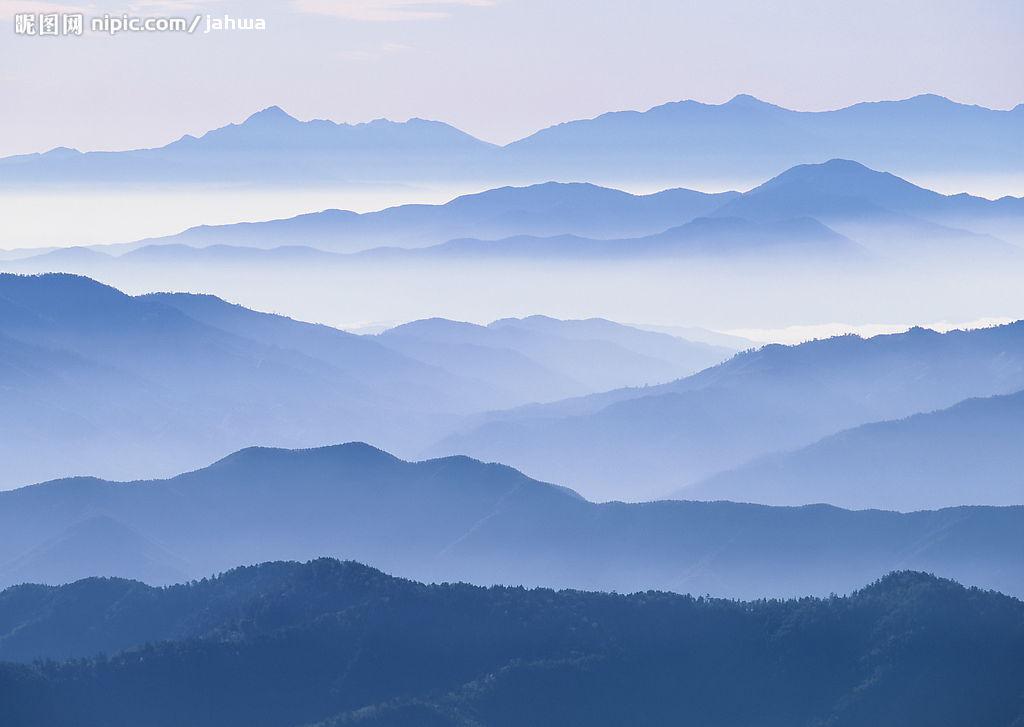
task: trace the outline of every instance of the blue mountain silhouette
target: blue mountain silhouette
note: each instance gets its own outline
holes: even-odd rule
[[[1024,104],[1008,112],[964,105],[931,94],[897,101],[858,104],[829,112],[797,112],[742,95],[718,105],[687,101],[669,103],[643,111],[620,111],[552,126],[502,148],[480,141],[446,124],[418,119],[398,123],[382,119],[360,124],[339,124],[325,120],[299,121],[275,106],[196,138],[189,135],[158,149],[83,153],[64,148],[0,160],[7,184],[185,182],[244,182],[255,184],[346,182],[396,182],[462,180],[521,183],[555,179],[585,179],[615,183],[637,181],[676,184],[687,179],[764,178],[784,167],[838,157],[858,159],[872,166],[896,170],[903,174],[965,171],[988,173],[1020,170],[1024,160],[1019,140],[1024,128]]]
[[[800,449],[766,456],[683,489],[677,495],[686,499],[723,499],[774,504],[801,504],[823,500],[844,507],[913,510],[965,503],[986,504],[1018,504],[1024,502],[1024,452],[1020,445],[1024,432],[1024,391],[1012,394],[966,400],[946,409],[914,415],[903,419],[867,424],[835,434]]]
[[[475,347],[444,351],[445,337],[439,334],[402,345],[402,336],[358,336],[328,327],[250,310],[209,295],[165,294],[131,296],[86,278],[55,274],[31,277],[0,274],[0,384],[5,390],[5,405],[0,411],[1,487],[86,472],[122,479],[173,473],[208,461],[222,452],[253,444],[306,446],[365,437],[408,454],[451,431],[466,416],[483,410],[561,398],[610,386],[668,380],[727,358],[731,351],[637,330],[627,339],[620,330],[597,332],[585,342],[551,332],[478,328],[484,337]],[[591,366],[594,356],[608,356],[604,367]],[[478,354],[478,362],[460,358],[469,350]],[[498,360],[507,362],[505,368],[490,368]],[[664,348],[653,355],[650,341]]]
[[[87,477],[56,481],[0,493],[0,583],[88,573],[129,577],[171,578],[169,564],[193,578],[241,564],[276,558],[299,559],[329,555],[357,559],[399,574],[431,581],[525,584],[631,591],[654,588],[740,597],[846,592],[897,567],[914,567],[1018,595],[1024,581],[1019,553],[1024,540],[1024,508],[956,508],[908,515],[877,511],[854,512],[826,506],[779,508],[721,502],[590,503],[570,490],[532,480],[514,469],[460,457],[408,463],[366,444],[352,443],[309,450],[249,448],[195,471],[164,480],[117,484]],[[42,556],[54,543],[75,544],[61,550],[62,570],[54,571]],[[119,538],[133,549],[140,543],[160,543],[160,550],[138,547],[133,557],[106,544]]]
[[[872,337],[844,336],[792,346],[772,345],[739,354],[727,362],[678,381],[654,387],[624,389],[538,406],[531,406],[482,417],[476,427],[450,437],[428,451],[434,454],[457,452],[508,463],[535,477],[567,484],[594,498],[650,499],[763,455],[808,445],[825,436],[862,424],[946,408],[971,397],[1011,393],[1024,389],[1024,322],[1003,326],[942,334],[917,328],[906,333]],[[964,502],[984,503],[986,498],[965,484],[960,491]],[[881,492],[876,499],[857,500],[859,506],[881,506],[895,500]],[[915,498],[908,490],[904,505]],[[825,494],[810,501],[829,501]],[[920,506],[931,502],[924,493]]]

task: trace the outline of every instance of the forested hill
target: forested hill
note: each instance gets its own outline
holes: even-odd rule
[[[0,593],[0,657],[7,658],[90,656],[81,660],[0,664],[0,724],[7,726],[279,727],[362,725],[410,726],[605,725],[802,726],[1019,725],[1024,717],[1024,604],[1015,599],[914,572],[897,572],[845,598],[741,602],[649,592],[630,595],[459,585],[424,585],[391,577],[355,563],[323,559],[303,564],[281,562],[236,569],[217,578],[161,589],[118,579],[90,579],[59,587],[19,586]]]

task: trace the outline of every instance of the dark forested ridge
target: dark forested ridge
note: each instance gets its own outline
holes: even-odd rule
[[[61,587],[19,586],[0,593],[0,681],[0,721],[5,727],[122,726],[297,727],[301,725],[662,725],[669,724],[799,726],[1017,725],[1024,714],[1024,603],[916,572],[897,572],[845,598],[739,602],[651,592],[625,595],[460,585],[426,585],[394,578],[356,563],[323,559],[303,564],[281,562],[236,569],[216,578],[160,589],[117,579],[89,579]]]
[[[358,560],[393,573],[426,581],[463,580],[484,585],[509,584],[628,591],[655,589],[743,598],[846,593],[897,568],[920,570],[1018,596],[1024,586],[1024,507],[962,507],[910,513],[844,510],[829,506],[775,507],[727,502],[592,503],[564,488],[533,480],[511,468],[458,456],[410,463],[362,443],[306,450],[247,448],[203,469],[166,480],[117,484],[89,478],[61,480],[0,493],[0,586],[28,582],[63,583],[89,576],[123,576],[159,585],[195,578],[242,564],[281,559],[305,560],[323,555]]]

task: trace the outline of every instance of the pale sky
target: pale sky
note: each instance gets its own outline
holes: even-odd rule
[[[486,140],[504,143],[554,123],[619,109],[640,109],[685,97],[718,104],[743,91],[787,107],[808,110],[835,108],[863,100],[895,99],[927,92],[1003,110],[1024,101],[1024,3],[1019,0],[713,0],[448,0],[185,0],[0,1],[0,155],[43,150],[62,145],[88,150],[154,146],[242,119],[254,111],[275,103],[297,117],[356,122],[382,117],[403,120],[412,116],[443,120]],[[196,34],[125,33],[112,37],[86,30],[83,37],[25,37],[14,34],[12,19],[16,12],[82,12],[88,18],[105,13],[162,16],[224,15],[265,18],[268,30],[202,33],[205,20]]]

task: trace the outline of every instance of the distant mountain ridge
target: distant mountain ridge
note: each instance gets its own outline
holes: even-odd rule
[[[104,271],[156,264],[192,265],[225,263],[315,265],[351,266],[391,264],[408,265],[455,263],[545,262],[556,263],[589,262],[655,262],[688,261],[719,263],[837,264],[862,266],[876,259],[866,248],[809,217],[761,223],[722,218],[700,218],[655,234],[637,238],[615,239],[594,239],[568,234],[546,237],[519,235],[493,240],[461,238],[422,248],[379,247],[352,253],[335,253],[304,245],[289,245],[269,248],[219,244],[196,247],[180,243],[155,243],[132,247],[115,257],[99,249],[65,248],[4,262],[0,266],[12,271],[27,272],[59,270],[91,275]],[[1012,254],[1008,245],[1001,247]]]
[[[40,154],[22,155],[0,159],[6,180],[27,183],[151,182],[170,183],[252,182],[267,183],[377,180],[393,175],[421,178],[429,170],[434,179],[445,176],[435,164],[445,158],[454,170],[484,162],[497,148],[441,122],[415,119],[400,123],[383,119],[357,124],[341,124],[325,120],[299,121],[275,105],[254,113],[241,123],[225,125],[197,137],[188,135],[159,148],[106,152],[84,152],[63,148]]]
[[[866,256],[916,262],[933,258],[1009,260],[1020,257],[1024,236],[1024,199],[1009,197],[994,201],[968,195],[943,195],[853,161],[835,158],[822,164],[793,166],[748,192],[709,194],[679,188],[640,196],[591,184],[549,182],[525,187],[504,187],[458,197],[441,205],[403,205],[365,214],[333,209],[284,219],[191,228],[174,235],[119,244],[38,252],[7,253],[6,268],[65,265],[77,273],[114,262],[106,255],[120,255],[120,263],[144,261],[158,255],[167,261],[233,256],[251,261],[282,259],[350,264],[362,259],[414,261],[456,259],[527,258],[562,260],[616,258],[720,258],[764,255],[790,259],[837,258],[847,262]],[[322,253],[359,254],[363,257],[331,258]],[[265,255],[246,254],[245,249],[269,250]],[[214,248],[203,256],[189,248]]]
[[[854,161],[834,158],[824,163],[793,166],[746,193],[707,194],[684,189],[671,189],[648,195],[634,195],[589,184],[544,183],[525,187],[507,187],[459,197],[443,205],[406,205],[363,215],[331,210],[284,220],[188,230],[178,235],[142,243],[241,244],[252,246],[308,245],[339,251],[387,247],[428,247],[460,238],[500,239],[515,236],[546,237],[565,235],[602,240],[645,237],[652,244],[702,217],[738,218],[749,222],[791,224],[806,218],[850,230],[856,241],[858,234],[881,238],[877,252],[893,254],[884,244],[892,237],[940,238],[966,245],[968,253],[1003,247],[999,241],[969,231],[974,230],[1024,244],[1024,199],[1009,197],[994,201],[968,195],[943,195]]]
[[[671,380],[682,372],[695,372],[725,360],[734,353],[734,349],[691,342],[670,336],[643,331],[600,319],[581,321],[564,321],[542,316],[533,316],[523,319],[504,319],[485,326],[436,318],[411,322],[387,330],[375,337],[382,344],[412,358],[455,372],[468,378],[487,381],[496,387],[523,386],[537,399],[537,392],[543,392],[547,400],[565,398],[581,390],[598,391],[617,388],[626,380],[635,384],[653,384]]]
[[[371,439],[407,455],[445,434],[464,416],[488,409],[556,399],[620,385],[667,381],[729,357],[731,350],[609,325],[586,341],[528,329],[482,332],[500,340],[488,355],[516,359],[505,369],[472,368],[457,357],[409,356],[384,340],[243,308],[210,295],[166,294],[131,296],[87,278],[53,274],[31,277],[0,274],[0,387],[5,392],[0,414],[0,488],[84,472],[122,479],[171,474],[207,462],[224,452],[255,444],[312,446],[350,439]],[[605,367],[593,368],[589,359],[598,352],[610,355]]]
[[[335,252],[353,252],[379,247],[417,248],[440,244],[456,238],[473,237],[491,239],[523,234],[543,236],[570,234],[608,238],[653,234],[707,214],[738,194],[733,192],[710,194],[684,189],[670,189],[647,195],[636,195],[590,184],[549,182],[525,187],[503,187],[460,196],[442,205],[410,204],[362,214],[341,210],[327,210],[282,220],[191,228],[177,235],[96,249],[114,251],[142,245],[178,243],[201,247],[212,244],[270,247],[306,245]]]
[[[870,166],[890,169],[901,174],[936,172],[956,167],[980,170],[1020,170],[1024,165],[1024,150],[1015,142],[1024,127],[1024,104],[1006,112],[959,104],[932,94],[896,101],[862,103],[833,111],[811,112],[791,111],[742,94],[719,106],[691,101],[672,102],[643,111],[610,112],[591,119],[560,123],[507,146],[518,168],[581,176],[594,180],[671,178],[672,167],[710,176],[731,173],[763,177],[795,164],[822,162],[830,158],[857,159]]]
[[[1024,152],[1018,142],[1024,127],[1024,104],[1006,112],[961,104],[931,94],[897,101],[862,103],[833,111],[799,113],[741,94],[727,103],[672,102],[643,111],[620,111],[556,125],[499,148],[440,122],[414,119],[405,122],[377,121],[352,125],[320,120],[298,121],[276,106],[262,110],[239,124],[230,124],[196,138],[187,136],[158,149],[83,153],[64,148],[0,160],[7,183],[98,182],[248,182],[256,184],[467,179],[522,183],[554,179],[583,179],[606,183],[635,181],[679,183],[698,176],[721,179],[723,175],[761,178],[791,165],[844,157],[905,174],[963,169],[992,172],[1019,171],[1024,165]]]
[[[659,497],[765,454],[798,448],[850,427],[949,407],[968,398],[1007,394],[1024,389],[1024,322],[1002,326],[941,334],[916,327],[905,333],[871,337],[843,336],[791,346],[771,345],[742,353],[726,362],[679,381],[652,387],[623,389],[547,404],[493,413],[425,451],[432,455],[456,453],[507,463],[541,479],[561,482],[595,499],[623,498],[627,482],[635,500]],[[967,480],[960,482],[956,502],[980,504]],[[857,503],[872,507],[872,500],[860,499]],[[877,505],[891,501],[883,493]]]
[[[970,231],[1006,233],[1011,240],[1024,242],[1024,199],[1008,197],[993,201],[964,194],[943,195],[913,184],[890,173],[876,171],[854,161],[834,159],[822,164],[804,164],[787,170],[761,185],[726,203],[712,214],[716,216],[737,217],[760,222],[781,221],[803,216],[809,216],[865,244],[877,252],[921,254],[940,246],[959,247],[966,253],[995,252],[1006,245],[988,235],[975,234]]]
[[[1024,504],[1024,390],[1013,394],[965,400],[947,409],[913,415],[904,419],[867,424],[838,433],[794,451],[776,453],[714,476],[677,492],[682,499],[723,499],[781,505],[825,501],[844,507],[874,507],[903,510],[941,507],[963,503],[968,496],[971,502],[997,505]]]
[[[755,223],[739,218],[699,218],[660,233],[639,238],[619,240],[593,240],[571,235],[552,237],[517,236],[493,241],[471,239],[453,240],[441,245],[414,252],[426,259],[447,258],[451,259],[594,260],[683,260],[751,261],[803,263],[808,262],[834,262],[855,263],[868,261],[870,255],[860,245],[811,218],[806,217],[778,222]],[[370,250],[360,255],[398,257],[403,254],[396,250]]]
[[[540,585],[632,592],[651,588],[743,598],[845,592],[894,569],[915,568],[1018,595],[1024,582],[1024,507],[961,507],[909,514],[875,511],[849,511],[827,506],[784,508],[717,502],[590,503],[571,490],[533,480],[511,468],[459,456],[409,463],[361,442],[307,450],[249,448],[206,467],[168,479],[127,484],[75,477],[0,493],[0,584],[53,579],[60,582],[89,574],[151,579],[160,584],[274,558],[304,559],[326,555],[355,559],[421,580]]]
[[[8,395],[0,416],[3,486],[75,472],[112,470],[135,476],[154,471],[173,472],[214,458],[229,441],[239,444],[297,438],[314,444],[330,440],[330,432],[402,431],[405,439],[425,424],[430,430],[464,404],[468,413],[497,393],[444,371],[407,358],[364,337],[251,311],[209,296],[197,302],[190,315],[171,304],[181,299],[132,297],[89,279],[66,275],[31,277],[0,275],[0,336],[16,342],[0,351],[0,378]]]

